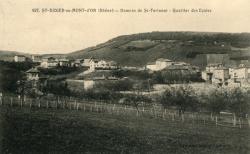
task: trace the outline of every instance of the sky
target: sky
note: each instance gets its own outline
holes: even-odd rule
[[[18,51],[35,54],[56,53],[67,53],[82,49],[102,43],[117,36],[144,32],[159,31],[195,31],[218,32],[250,32],[250,0],[244,0],[231,1],[225,0],[149,0],[61,0],[25,0],[19,1],[5,0],[0,2],[0,50]],[[95,8],[93,9],[104,8],[117,10],[124,9],[168,9],[168,12],[162,13],[163,12],[154,13],[150,12],[146,13],[143,12],[129,13],[116,12],[112,13],[89,12],[75,13],[67,13],[63,12],[59,13],[48,12],[42,13],[42,9],[49,9],[52,8],[60,8],[72,10],[74,8]],[[183,12],[173,13],[173,9],[189,9],[189,11],[200,8],[210,10],[212,12],[191,12],[185,13]],[[32,12],[33,8],[38,8],[40,12]]]

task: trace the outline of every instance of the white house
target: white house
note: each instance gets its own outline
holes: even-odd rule
[[[28,58],[23,55],[17,55],[15,56],[14,57],[14,62],[25,62],[27,59]]]
[[[90,62],[90,66],[89,66],[90,68],[88,69],[93,70],[97,70],[95,69],[104,70],[114,69],[118,68],[117,65],[117,63],[113,61],[109,61],[94,59],[93,58]]]
[[[248,73],[249,75],[249,69],[243,65],[238,66],[240,67],[230,68],[229,70],[230,78],[235,79],[245,79],[249,78]]]
[[[67,67],[69,67],[71,65],[69,60],[65,58],[61,59],[56,60],[58,61],[58,66]]]
[[[42,61],[40,65],[41,67],[46,68],[51,68],[55,67],[59,65],[58,61],[53,57],[49,57],[49,58],[42,59]]]
[[[169,66],[174,64],[174,62],[168,59],[160,58],[161,59],[157,59],[155,63],[148,63],[146,66],[147,69],[154,71],[159,71]]]

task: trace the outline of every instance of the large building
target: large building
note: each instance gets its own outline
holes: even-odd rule
[[[148,63],[146,66],[147,69],[154,71],[159,71],[164,69],[168,67],[169,66],[174,64],[174,62],[168,59],[160,58],[161,59],[157,59],[155,63]]]
[[[14,62],[23,62],[27,61],[27,57],[23,55],[17,55],[15,56],[14,57]]]

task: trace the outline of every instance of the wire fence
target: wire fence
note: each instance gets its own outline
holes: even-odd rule
[[[6,106],[10,107],[31,108],[45,108],[50,109],[48,108],[71,110],[78,110],[82,112],[86,112],[107,113],[115,116],[118,115],[127,116],[127,117],[131,116],[135,116],[139,118],[142,117],[147,117],[151,118],[160,119],[170,122],[178,122],[182,123],[186,122],[188,123],[219,127],[245,128],[250,128],[250,120],[248,117],[242,118],[235,118],[232,114],[222,115],[214,115],[207,113],[195,112],[186,112],[183,114],[178,114],[178,111],[173,109],[166,109],[159,105],[155,104],[151,106],[140,106],[136,107],[122,104],[116,104],[108,102],[88,100],[83,100],[71,98],[64,98],[56,97],[53,99],[36,99],[24,97],[22,98],[19,96],[0,96],[0,106],[2,107]]]

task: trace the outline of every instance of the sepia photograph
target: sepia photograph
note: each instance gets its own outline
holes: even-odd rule
[[[60,154],[64,153],[139,154],[250,154],[250,148],[250,8],[250,0],[229,1],[225,0],[191,0],[187,1],[179,0],[109,0],[105,1],[95,0],[90,1],[84,0],[61,1],[49,0],[21,0],[17,1],[4,0],[0,1],[0,154]]]

